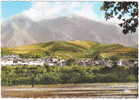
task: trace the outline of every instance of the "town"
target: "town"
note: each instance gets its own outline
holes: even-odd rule
[[[61,59],[57,57],[39,58],[34,59],[32,58],[22,58],[18,56],[20,55],[8,55],[1,57],[1,66],[16,65],[37,65],[44,66],[42,65],[55,66],[64,66],[68,65],[70,61],[69,60]],[[114,65],[122,66],[126,66],[131,67],[138,66],[138,61],[137,59],[127,60],[122,59],[114,61],[110,59],[99,59],[95,60],[90,58],[82,58],[75,60],[70,63],[72,63],[76,65],[85,66],[91,66],[102,65],[108,67],[112,67]]]

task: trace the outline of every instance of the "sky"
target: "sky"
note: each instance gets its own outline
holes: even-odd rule
[[[11,17],[21,13],[26,10],[30,9],[32,4],[31,2],[1,2],[1,12],[2,10],[1,18],[4,19],[9,19]]]
[[[102,6],[103,2],[16,2],[11,2],[7,1],[9,2],[1,2],[1,8],[2,13],[0,19],[3,20],[7,20],[15,16],[22,14],[35,21],[38,21],[44,19],[51,19],[63,16],[72,17],[70,16],[76,15],[88,18],[88,19],[99,20],[104,20],[104,11],[101,11],[100,8]]]

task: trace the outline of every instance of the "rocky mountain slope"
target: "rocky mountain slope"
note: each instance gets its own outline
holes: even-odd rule
[[[2,47],[13,47],[17,46],[30,44],[35,43],[45,42],[52,41],[59,41],[57,40],[63,41],[76,40],[80,40],[95,41],[101,43],[106,43],[110,44],[112,43],[116,43],[128,46],[136,46],[137,44],[137,34],[129,35],[124,35],[122,34],[120,29],[117,27],[113,25],[107,24],[104,23],[91,20],[81,17],[77,16],[67,17],[60,17],[55,19],[43,20],[36,22],[22,15],[18,15],[20,16],[16,16],[9,20],[3,22],[2,24],[1,39],[2,39],[1,43]]]

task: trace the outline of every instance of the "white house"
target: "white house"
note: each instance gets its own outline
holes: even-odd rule
[[[128,61],[122,60],[122,59],[118,61],[117,64],[117,65],[121,66],[125,66],[128,65]]]
[[[10,61],[7,60],[3,61],[5,60],[1,61],[1,66],[12,65],[14,64],[13,61],[9,60]]]
[[[44,61],[31,61],[27,64],[30,65],[39,65],[43,66],[44,65]]]
[[[48,64],[47,62],[48,66],[52,66],[56,65],[52,62],[48,62]]]
[[[58,62],[60,66],[62,66],[66,65],[66,61],[63,59],[62,59]]]

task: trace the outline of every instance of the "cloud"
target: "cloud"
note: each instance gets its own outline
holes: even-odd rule
[[[91,19],[92,19],[94,20],[99,18],[97,16],[96,13],[94,13],[93,9],[92,9],[94,5],[92,4],[87,3],[89,2],[82,3],[84,2],[33,2],[33,4],[31,8],[23,13],[26,16],[36,21],[44,19],[51,19],[62,16],[68,16],[77,15]]]
[[[97,7],[97,10],[95,5],[100,6],[98,1],[97,3],[95,2],[90,2],[92,3],[88,2],[33,2],[32,5],[32,7],[28,10],[23,13],[26,16],[35,21],[37,21],[45,19],[51,19],[63,16],[70,17],[73,15],[81,16],[86,18],[94,20],[107,24],[111,24],[115,25],[119,26],[117,25],[122,21],[118,19],[117,19],[115,15],[115,17],[110,19],[111,20],[106,21],[104,17],[104,11],[103,13],[98,9],[100,7]]]

